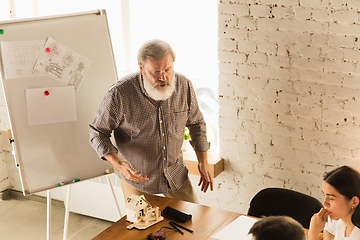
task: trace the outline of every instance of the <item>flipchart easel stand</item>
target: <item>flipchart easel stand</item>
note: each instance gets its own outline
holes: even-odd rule
[[[71,188],[71,184],[65,187],[67,187],[67,192],[65,204],[65,212],[64,225],[63,240],[67,240],[68,229],[69,221],[69,212],[70,202]],[[50,240],[51,232],[51,190],[47,190],[47,240]],[[111,191],[114,198],[114,201],[118,212],[119,218],[120,220],[121,216],[121,213],[119,205],[117,200],[116,195],[109,177],[109,174],[106,174],[107,181]]]
[[[67,187],[67,191],[65,205],[64,229],[63,236],[63,240],[67,240],[68,229],[69,221],[69,213],[71,189],[71,184],[69,184],[65,187]],[[51,190],[47,190],[47,232],[46,237],[47,235],[47,240],[50,240],[51,236],[51,208]],[[118,212],[119,220],[121,217],[121,213],[119,205],[116,196],[115,192],[110,179],[109,174],[113,173],[113,171],[109,171],[107,170],[105,174],[106,178],[112,194],[114,198],[115,205]],[[11,145],[15,141],[12,137],[11,129],[8,129],[8,138]],[[16,155],[14,150],[12,153],[16,160]],[[16,167],[20,167],[19,166],[16,162]]]

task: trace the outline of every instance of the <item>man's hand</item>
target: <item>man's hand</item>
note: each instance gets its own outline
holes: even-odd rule
[[[132,166],[130,163],[126,162],[123,161],[121,165],[118,167],[117,168],[127,179],[132,180],[137,182],[141,182],[149,180],[149,179],[146,175],[142,176],[141,175],[142,171],[140,171],[136,172],[136,171]]]
[[[117,153],[111,153],[104,156],[106,159],[106,160],[110,162],[113,166],[115,168],[123,174],[127,179],[132,180],[138,182],[143,182],[149,180],[149,179],[146,175],[142,176],[141,175],[142,171],[140,171],[136,172],[136,171],[130,163],[123,161],[121,161]]]
[[[213,180],[211,176],[208,164],[207,157],[207,152],[196,152],[196,155],[198,159],[198,169],[201,176],[199,181],[198,186],[201,186],[201,191],[203,191],[205,193],[209,187],[210,185],[210,190],[213,191]]]

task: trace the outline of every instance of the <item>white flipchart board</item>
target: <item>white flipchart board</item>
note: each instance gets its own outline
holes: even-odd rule
[[[28,119],[27,96],[33,89],[61,89],[67,85],[48,76],[27,77],[6,79],[4,72],[3,59],[1,59],[1,75],[14,142],[13,143],[14,153],[20,172],[24,195],[30,194],[55,188],[62,182],[68,183],[75,179],[85,180],[104,175],[106,169],[112,167],[109,163],[99,159],[96,153],[89,144],[89,129],[88,124],[92,121],[106,91],[117,79],[117,75],[108,25],[105,9],[96,11],[27,19],[12,20],[0,22],[0,28],[2,32],[0,36],[0,42],[33,41],[51,38],[91,61],[91,63],[79,88],[75,93],[76,117],[67,121],[45,123],[30,125]],[[63,109],[49,109],[55,114]]]

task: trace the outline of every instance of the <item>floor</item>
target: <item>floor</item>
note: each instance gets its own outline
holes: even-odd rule
[[[20,240],[24,239],[29,240],[47,240],[47,204],[29,200],[10,198],[9,200],[0,200],[0,240]],[[67,240],[86,240],[91,239],[110,226],[112,222],[94,218],[70,212],[69,217],[69,225],[68,229]],[[63,232],[65,209],[60,206],[52,206],[51,211],[51,240],[63,240]]]

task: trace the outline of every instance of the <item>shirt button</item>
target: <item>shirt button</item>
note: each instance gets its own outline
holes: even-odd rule
[[[163,136],[165,136],[164,132],[162,135]]]
[[[162,120],[160,120],[160,123],[162,123]]]
[[[164,151],[166,148],[164,145],[163,147]]]
[[[163,158],[164,161],[166,161],[166,158]]]

